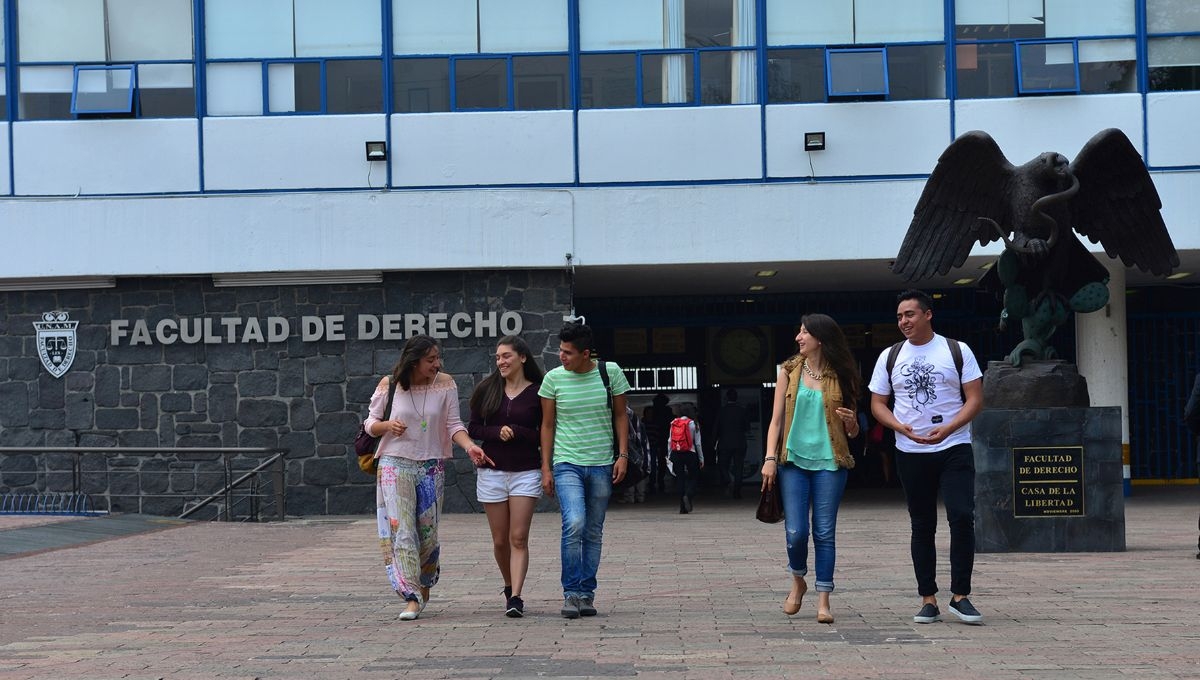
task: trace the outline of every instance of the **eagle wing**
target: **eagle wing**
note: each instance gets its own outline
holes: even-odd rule
[[[1011,227],[1011,216],[1006,194],[1014,169],[993,139],[984,131],[969,131],[952,142],[941,155],[914,210],[913,218],[892,268],[893,272],[910,281],[947,273],[953,267],[961,266],[968,256],[975,242],[984,245],[1000,238],[995,228],[978,219],[985,216],[1005,227]]]
[[[1161,215],[1161,201],[1149,174],[1138,153],[1124,133],[1118,129],[1112,128],[1099,132],[1088,141],[1070,167],[1081,187],[1069,204],[1073,228],[1094,243],[1100,242],[1109,257],[1120,258],[1123,263],[1160,276],[1170,274],[1179,264],[1179,258]]]

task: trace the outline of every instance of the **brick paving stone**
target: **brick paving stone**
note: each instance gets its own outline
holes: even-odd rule
[[[506,619],[485,519],[480,515],[446,515],[441,526],[444,571],[424,616],[414,623],[397,622],[403,603],[386,587],[372,518],[317,518],[259,525],[198,523],[0,561],[0,680],[75,678],[295,678],[306,680],[353,678],[638,678],[651,680],[817,678],[1198,678],[1200,589],[1194,587],[1197,495],[1193,489],[1140,489],[1127,503],[1127,553],[978,554],[972,599],[985,615],[986,626],[967,626],[953,620],[923,626],[910,621],[919,605],[908,556],[908,519],[897,492],[849,493],[840,514],[833,626],[815,623],[815,592],[810,592],[799,615],[789,618],[779,610],[787,589],[782,526],[754,522],[752,502],[705,501],[689,516],[678,516],[671,501],[614,508],[609,514],[595,618],[568,621],[559,617],[558,516],[534,516],[525,619]],[[939,527],[940,578],[948,580],[946,528]]]

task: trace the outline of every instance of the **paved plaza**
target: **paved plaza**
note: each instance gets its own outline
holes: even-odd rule
[[[149,522],[139,534],[80,533],[75,547],[46,547],[0,558],[0,679],[239,678],[456,678],[639,678],[665,680],[712,678],[1200,678],[1200,564],[1195,551],[1200,490],[1184,488],[1138,488],[1126,507],[1127,553],[985,554],[977,556],[973,597],[987,625],[970,627],[954,620],[924,626],[911,622],[918,605],[908,554],[907,517],[899,491],[850,492],[841,510],[833,625],[818,624],[811,590],[799,615],[789,618],[780,611],[789,583],[784,564],[783,526],[755,522],[753,501],[698,501],[693,515],[679,516],[671,503],[613,507],[608,519],[596,617],[568,621],[559,617],[558,516],[541,513],[534,518],[526,619],[507,619],[483,515],[447,515],[442,522],[443,576],[424,615],[416,622],[396,621],[403,605],[387,587],[372,518],[311,518],[271,524]],[[0,538],[59,530],[95,519],[0,517]],[[945,522],[939,530],[942,586],[948,587]]]

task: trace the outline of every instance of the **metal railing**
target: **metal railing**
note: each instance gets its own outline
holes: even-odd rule
[[[203,509],[212,509],[211,519],[227,521],[258,521],[264,516],[283,521],[286,513],[286,448],[159,447],[0,447],[0,459],[9,464],[14,457],[31,456],[32,463],[0,465],[0,514],[92,514],[120,511],[193,517]],[[93,499],[104,499],[103,508],[98,508]],[[233,474],[246,470],[236,480]]]

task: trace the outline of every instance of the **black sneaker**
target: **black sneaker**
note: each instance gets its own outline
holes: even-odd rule
[[[937,606],[931,603],[925,603],[921,609],[913,618],[914,622],[925,624],[942,621],[940,612]]]
[[[579,614],[582,616],[597,616],[597,611],[594,605],[594,598],[585,596],[579,598]]]
[[[949,610],[961,620],[966,623],[980,625],[982,624],[982,616],[966,597],[956,601],[952,599],[949,605]]]
[[[505,615],[510,618],[522,618],[524,609],[522,597],[518,596],[510,596],[507,601],[507,607]]]
[[[560,613],[563,618],[572,619],[579,618],[581,613],[580,608],[580,599],[576,596],[572,595],[565,598]]]

